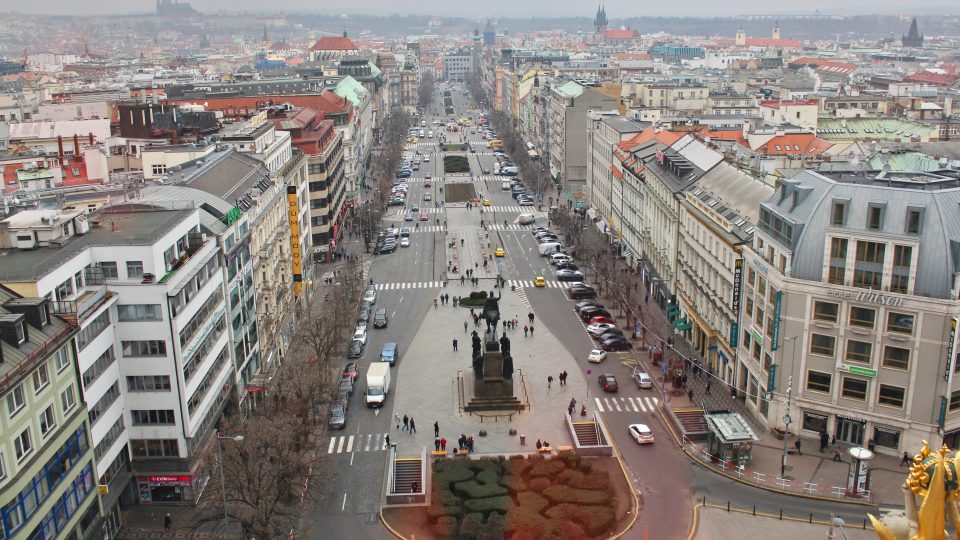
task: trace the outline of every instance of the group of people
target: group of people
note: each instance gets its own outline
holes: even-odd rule
[[[536,442],[536,447],[538,451],[544,448],[549,449],[550,447],[549,443],[546,441],[542,441],[538,438]]]
[[[439,303],[443,305],[450,304],[451,298],[449,294],[441,294],[438,298],[434,300],[434,306],[437,307],[437,300],[439,300]],[[459,297],[453,296],[453,306],[456,307],[459,302]]]
[[[408,432],[412,434],[416,432],[416,426],[414,418],[411,416],[403,415],[402,420],[403,430]],[[398,414],[395,414],[395,419],[397,423],[397,429],[401,429],[400,428],[401,419]]]
[[[473,436],[466,436],[465,434],[461,434],[460,438],[458,440],[458,450],[466,450],[471,453],[474,451],[474,440]]]
[[[479,284],[479,278],[473,277],[470,278],[471,284],[475,286]],[[466,276],[461,275],[460,282],[461,280],[461,285],[465,285]],[[472,272],[468,270],[468,273],[472,273]]]

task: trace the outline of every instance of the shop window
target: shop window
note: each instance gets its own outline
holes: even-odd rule
[[[872,441],[876,446],[887,448],[895,450],[899,449],[899,445],[901,433],[900,431],[890,429],[881,427],[874,427],[874,431]]]
[[[802,420],[802,429],[819,433],[827,431],[827,426],[828,418],[827,416],[810,412],[804,412]]]

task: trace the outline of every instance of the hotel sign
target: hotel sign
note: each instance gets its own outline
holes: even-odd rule
[[[951,327],[947,345],[947,356],[945,364],[945,369],[943,377],[945,381],[950,382],[950,377],[954,369],[955,353],[955,349],[958,321],[957,317],[956,318],[951,319]]]
[[[833,290],[828,292],[829,296],[835,299],[842,300],[849,300],[893,307],[898,307],[902,305],[903,299],[881,291],[866,289],[855,289],[853,290]]]

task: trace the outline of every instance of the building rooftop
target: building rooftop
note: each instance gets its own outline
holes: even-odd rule
[[[91,247],[98,246],[137,246],[152,245],[177,224],[186,219],[195,211],[191,209],[175,210],[162,210],[156,209],[146,210],[124,211],[122,206],[89,216],[92,226],[87,234],[70,238],[68,242],[61,247],[43,247],[32,250],[0,250],[0,282],[26,282],[35,281],[45,276],[65,261]]]
[[[12,386],[28,374],[38,363],[49,357],[60,344],[65,343],[72,334],[72,328],[67,322],[54,315],[50,315],[50,323],[40,328],[28,323],[28,341],[16,347],[0,339],[0,393],[4,393]],[[24,316],[10,309],[5,305],[14,304],[23,297],[0,285],[0,317],[9,318],[14,320]]]

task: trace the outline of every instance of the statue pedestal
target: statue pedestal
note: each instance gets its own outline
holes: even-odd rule
[[[473,384],[466,387],[473,389],[464,409],[469,412],[484,411],[520,411],[525,407],[514,395],[514,381],[513,374],[508,378],[503,378],[503,355],[497,350],[491,351],[489,342],[487,350],[481,358],[483,366],[483,375],[479,377],[473,374]]]

